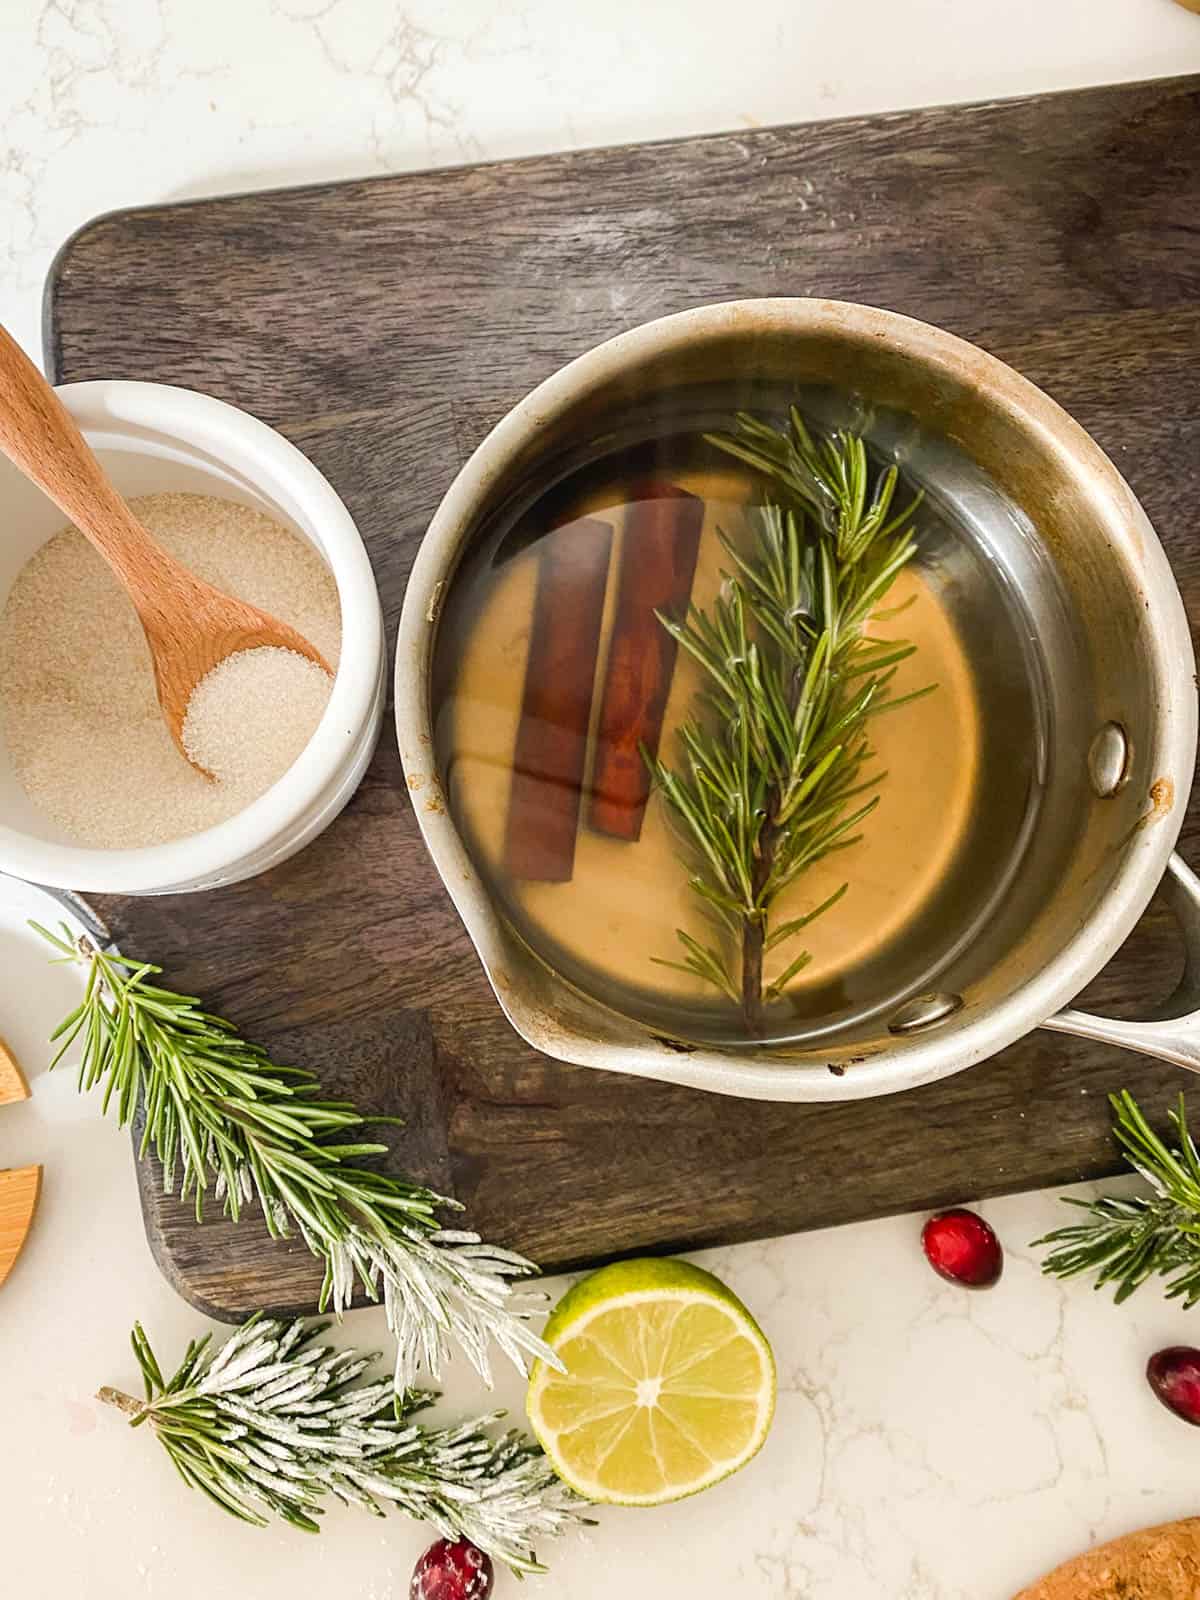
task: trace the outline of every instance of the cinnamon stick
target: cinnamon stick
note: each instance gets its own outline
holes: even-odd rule
[[[626,516],[618,595],[599,720],[589,816],[590,826],[603,834],[630,841],[639,839],[652,779],[642,750],[652,759],[657,752],[677,655],[676,641],[658,621],[656,610],[680,618],[686,613],[694,576],[704,512],[703,500],[669,482],[649,479],[632,491]]]
[[[514,878],[553,882],[571,880],[612,537],[611,525],[593,518],[584,518],[555,530],[542,541],[520,719],[516,738],[505,847],[507,869]]]

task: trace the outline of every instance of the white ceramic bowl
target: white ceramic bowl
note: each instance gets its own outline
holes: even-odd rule
[[[0,736],[0,870],[53,887],[127,894],[183,892],[232,883],[272,867],[306,845],[334,819],[356,789],[377,743],[384,702],[385,643],[380,602],[367,552],[348,510],[327,481],[299,450],[265,424],[230,405],[193,391],[145,382],[101,381],[61,386],[58,392],[120,492],[127,497],[170,491],[212,494],[260,510],[307,539],[322,554],[336,581],[341,611],[341,655],[328,706],[310,742],[284,777],[241,813],[214,827],[169,843],[136,849],[98,849],[75,845],[26,798]],[[62,514],[8,462],[0,457],[0,609],[27,559],[66,523]]]

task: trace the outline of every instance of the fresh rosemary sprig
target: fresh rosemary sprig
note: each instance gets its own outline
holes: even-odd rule
[[[1034,1243],[1054,1247],[1043,1262],[1043,1272],[1062,1278],[1093,1272],[1096,1288],[1115,1283],[1115,1301],[1121,1304],[1151,1276],[1166,1277],[1165,1296],[1181,1299],[1187,1309],[1200,1302],[1200,1154],[1188,1127],[1183,1094],[1169,1116],[1178,1145],[1170,1145],[1154,1132],[1131,1093],[1122,1091],[1109,1097],[1114,1117],[1114,1135],[1128,1163],[1152,1186],[1153,1196],[1131,1197],[1102,1196],[1092,1201],[1063,1196],[1064,1202],[1085,1212],[1088,1220],[1053,1231]]]
[[[576,1497],[561,1483],[538,1447],[516,1431],[495,1438],[487,1432],[503,1412],[444,1429],[428,1429],[411,1419],[438,1397],[416,1391],[397,1396],[390,1381],[356,1384],[378,1357],[316,1344],[327,1323],[251,1318],[210,1355],[210,1336],[191,1342],[175,1375],[165,1379],[141,1326],[135,1325],[131,1342],[146,1385],[144,1401],[106,1386],[97,1397],[127,1413],[134,1427],[149,1424],[184,1480],[231,1514],[260,1527],[274,1515],[306,1531],[318,1532],[326,1495],[381,1516],[389,1503],[433,1525],[443,1537],[468,1539],[518,1572],[541,1572],[534,1544],[583,1520]]]
[[[741,1007],[748,1031],[761,1031],[764,1008],[810,959],[800,950],[764,992],[763,957],[790,941],[845,893],[846,884],[804,916],[771,927],[770,912],[776,897],[813,863],[858,841],[856,829],[879,802],[875,790],[884,774],[865,770],[873,756],[865,728],[870,717],[929,691],[888,699],[890,679],[914,647],[907,642],[868,637],[865,631],[897,575],[916,553],[911,518],[921,496],[893,511],[899,471],[891,465],[872,481],[864,441],[842,432],[816,442],[794,407],[783,429],[742,413],[734,436],[710,435],[708,441],[767,476],[780,499],[757,511],[755,547],[744,552],[721,534],[732,568],[709,612],[691,608],[686,620],[659,619],[706,672],[701,714],[681,725],[682,763],[653,762],[655,778],[696,863],[690,884],[719,928],[718,942],[706,944],[679,929],[685,960],[672,964],[716,986]],[[740,951],[740,971],[732,970],[727,948],[730,939]]]
[[[89,939],[37,929],[65,959],[88,967],[84,998],[52,1035],[62,1042],[52,1067],[78,1038],[83,1042],[78,1084],[84,1092],[103,1082],[102,1108],[127,1125],[141,1104],[144,1120],[139,1156],[152,1146],[163,1167],[164,1190],[193,1198],[198,1221],[209,1191],[236,1221],[243,1205],[257,1199],[273,1237],[286,1237],[294,1228],[326,1268],[318,1309],[341,1313],[350,1303],[356,1280],[372,1300],[382,1291],[389,1327],[398,1342],[394,1386],[399,1394],[412,1388],[422,1370],[437,1376],[450,1336],[490,1384],[489,1343],[493,1342],[523,1372],[525,1355],[558,1361],[526,1323],[539,1299],[514,1296],[513,1282],[537,1271],[523,1256],[481,1241],[477,1233],[440,1227],[437,1212],[460,1209],[457,1202],[353,1163],[388,1147],[356,1136],[369,1119],[348,1102],[323,1100],[311,1073],[274,1063],[264,1049],[242,1038],[227,1020],[207,1013],[196,998],[177,994],[150,982],[162,969],[98,950]]]

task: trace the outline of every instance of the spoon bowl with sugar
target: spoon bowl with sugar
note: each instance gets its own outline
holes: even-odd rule
[[[331,669],[321,653],[294,628],[254,606],[225,593],[197,577],[164,550],[135,517],[111,483],[55,391],[4,328],[0,326],[0,450],[63,511],[109,565],[126,590],[138,616],[149,647],[158,701],[169,733],[183,757],[206,776],[212,775],[195,760],[184,741],[184,726],[192,696],[203,679],[229,657],[254,649],[273,648],[294,652],[329,673]]]

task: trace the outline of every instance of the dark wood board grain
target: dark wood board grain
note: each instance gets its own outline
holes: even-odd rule
[[[242,405],[282,430],[327,474],[359,519],[393,630],[414,552],[435,505],[467,453],[508,406],[569,357],[636,322],[710,300],[752,295],[815,294],[880,304],[942,324],[1012,362],[1069,408],[1120,464],[1161,533],[1193,619],[1200,614],[1200,86],[1198,78],[959,108],[929,110],[158,207],[103,217],[67,241],[46,290],[46,351],[56,379],[143,378],[196,387]],[[557,1269],[624,1254],[740,1240],[1115,1171],[1104,1094],[1126,1083],[1160,1107],[1183,1081],[1174,1070],[1085,1041],[1037,1033],[990,1062],[922,1090],[864,1103],[794,1108],[741,1102],[552,1062],[527,1048],[504,1022],[417,835],[389,725],[365,784],[341,820],[301,856],[256,881],[199,896],[99,901],[124,948],[164,963],[173,979],[319,1071],[331,1094],[353,1093],[382,1112],[424,1109],[399,1140],[395,1160],[448,1186],[479,1229]],[[272,1244],[257,1223],[195,1225],[144,1169],[146,1223],[159,1260],[185,1295],[217,1315],[310,1306],[320,1277],[301,1247]],[[1127,1013],[1170,990],[1182,964],[1172,925],[1156,908],[1087,998]],[[1200,812],[1191,806],[1182,845],[1196,860]]]

